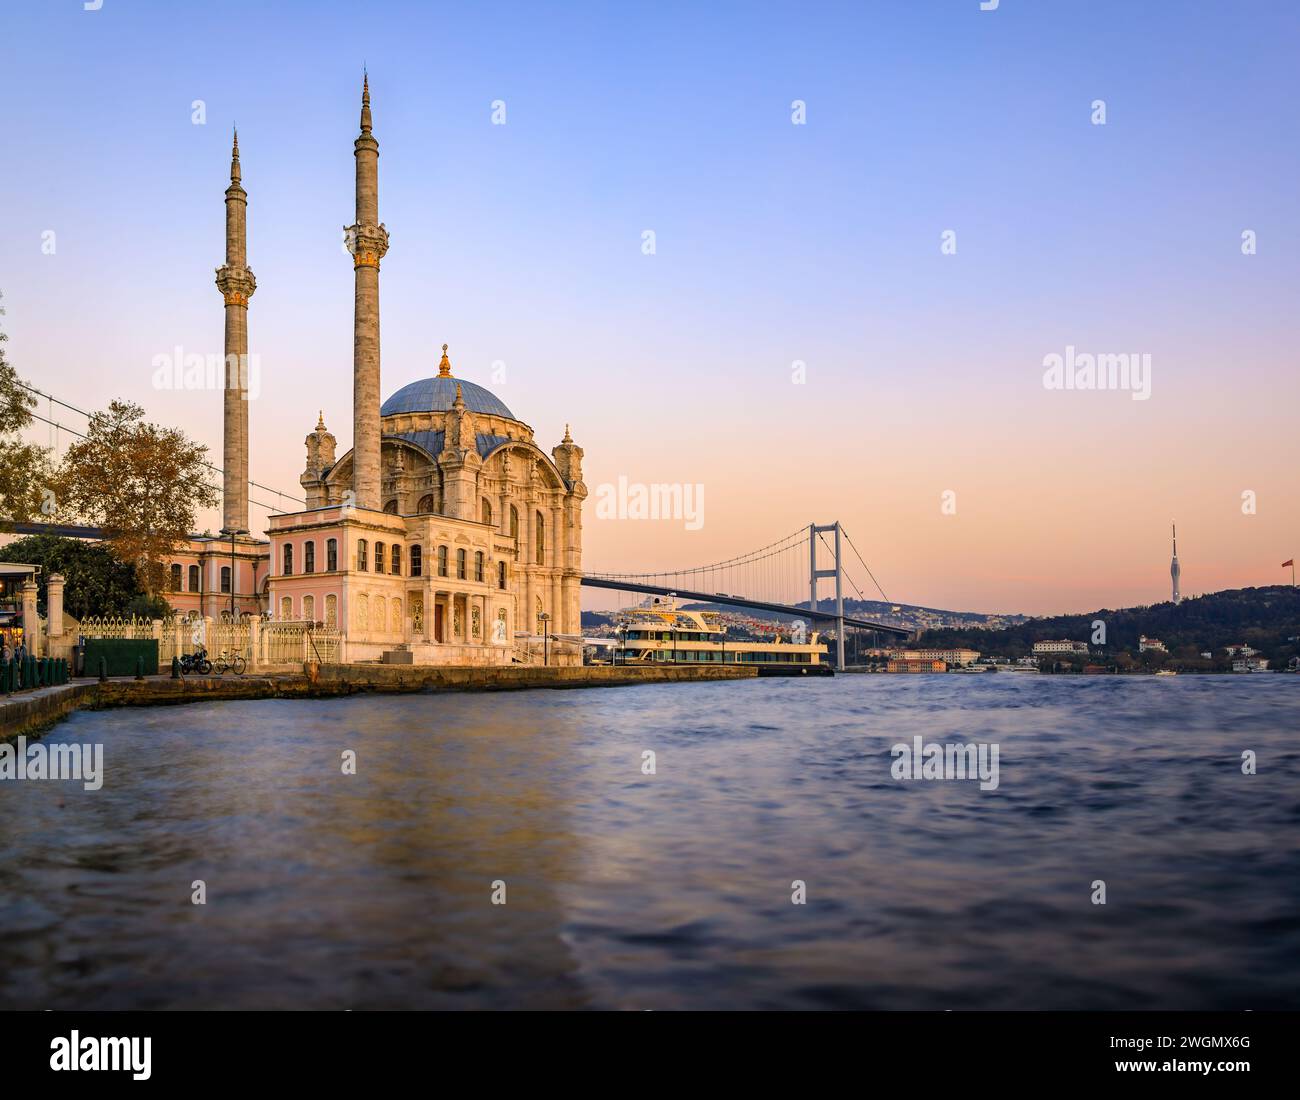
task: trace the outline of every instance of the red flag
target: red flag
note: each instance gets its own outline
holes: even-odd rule
[[[1283,563],[1281,567],[1285,568],[1288,567],[1294,566],[1294,558]]]

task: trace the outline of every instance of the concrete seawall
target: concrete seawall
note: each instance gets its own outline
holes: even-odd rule
[[[656,683],[685,683],[754,678],[757,672],[753,667],[625,666],[591,666],[556,668],[522,667],[422,667],[363,664],[351,665],[306,666],[305,673],[270,676],[168,678],[83,680],[0,699],[0,741],[43,730],[75,709],[169,705],[208,701],[274,698],[330,698],[362,693],[390,693],[556,689],[627,686]]]

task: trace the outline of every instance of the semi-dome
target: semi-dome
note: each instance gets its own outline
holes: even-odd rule
[[[381,416],[409,413],[450,411],[455,399],[457,386],[460,386],[465,407],[474,412],[516,419],[506,405],[490,391],[472,382],[452,377],[447,353],[447,345],[443,345],[443,354],[438,376],[417,380],[401,388],[384,402],[380,410]]]

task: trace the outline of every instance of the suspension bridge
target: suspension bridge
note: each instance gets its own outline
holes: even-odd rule
[[[851,549],[858,565],[886,603],[890,602],[843,525],[837,521],[826,525],[811,523],[770,544],[719,562],[649,573],[616,573],[595,571],[584,574],[581,583],[584,587],[633,593],[672,596],[682,600],[749,609],[778,616],[834,625],[836,641],[836,668],[844,669],[846,629],[857,629],[905,639],[911,630],[844,614],[845,582],[865,602],[864,588],[844,562],[844,547]],[[81,439],[84,433],[55,419],[54,405],[89,419],[90,413],[36,388],[19,383],[39,398],[49,402],[49,417],[33,412],[32,417],[48,426],[51,448],[57,455],[60,432]],[[14,528],[18,534],[50,533],[81,538],[95,538],[102,534],[97,528],[43,524],[18,524]],[[249,497],[270,513],[286,511],[285,504],[303,506],[301,498],[251,480],[249,489],[276,496],[277,506]],[[827,594],[825,609],[819,596],[819,581],[833,581],[833,595]],[[206,467],[219,479],[223,469],[207,462]]]
[[[624,574],[585,572],[581,582],[584,587],[642,594],[670,595],[682,600],[743,608],[835,625],[837,669],[844,669],[846,627],[906,638],[912,632],[906,628],[845,615],[843,603],[846,580],[862,602],[867,600],[862,587],[844,564],[844,547],[846,543],[885,602],[890,602],[840,522],[824,525],[812,523],[775,542],[735,557],[707,564],[651,573]],[[821,580],[833,580],[835,593],[827,601],[833,605],[823,610],[818,588]]]

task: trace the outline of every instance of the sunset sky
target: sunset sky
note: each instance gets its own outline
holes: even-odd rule
[[[963,610],[1055,613],[1168,599],[1169,522],[1177,520],[1183,595],[1290,580],[1278,563],[1300,554],[1297,331],[1300,314],[1300,4],[1007,1],[984,13],[976,0],[833,4],[525,4],[165,3],[53,0],[0,8],[8,163],[0,177],[0,277],[8,357],[27,380],[86,410],[127,398],[221,453],[221,393],[156,390],[153,359],[174,350],[220,354],[223,308],[212,274],[222,262],[231,123],[237,121],[249,207],[250,343],[263,375],[250,415],[252,477],[294,494],[319,409],[344,450],[351,446],[352,268],[339,237],[353,217],[353,152],[363,62],[369,69],[380,158],[380,216],[392,237],[381,275],[383,395],[435,371],[445,341],[457,375],[492,388],[550,451],[568,425],[586,453],[585,569],[654,571],[731,557],[810,523],[843,522],[892,600]],[[1151,396],[1044,389],[1044,357],[1067,350],[1150,355]],[[596,489],[619,479],[704,485],[705,523],[597,520]],[[806,102],[806,125],[792,124],[793,101]],[[492,124],[493,101],[505,101],[506,125]]]

